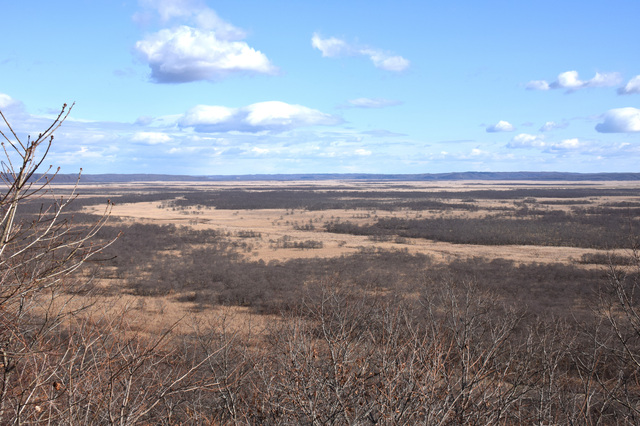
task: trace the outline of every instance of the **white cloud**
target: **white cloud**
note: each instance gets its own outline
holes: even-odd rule
[[[186,18],[192,16],[196,11],[205,7],[201,1],[197,0],[140,0],[141,5],[145,7],[156,11],[163,22],[167,22],[175,18]]]
[[[167,153],[170,154],[192,154],[201,151],[205,150],[204,149],[203,147],[193,146],[183,146],[181,147],[174,147],[168,150]]]
[[[523,133],[517,135],[508,143],[507,147],[512,148],[520,148],[541,147],[545,147],[544,136],[539,136],[528,134]]]
[[[597,72],[593,78],[585,81],[580,79],[577,71],[571,70],[559,74],[556,81],[550,83],[544,80],[534,80],[527,83],[525,88],[532,90],[566,89],[569,93],[580,89],[594,87],[612,87],[618,85],[621,80],[621,76],[619,72],[601,73]]]
[[[323,57],[363,56],[368,57],[372,62],[376,68],[382,69],[387,71],[400,72],[406,70],[410,65],[410,61],[398,55],[391,54],[382,50],[368,47],[352,45],[343,40],[334,37],[328,38],[322,38],[318,33],[314,33],[312,37],[312,46],[321,51]]]
[[[579,140],[580,139],[574,138],[570,138],[572,139],[567,139],[563,140],[559,143],[551,144],[551,148],[558,150],[572,150],[580,148],[582,145]]]
[[[502,120],[497,123],[493,125],[491,125],[486,128],[486,132],[492,133],[495,132],[510,132],[514,130],[514,126],[508,122],[506,121],[502,121]]]
[[[256,147],[251,148],[251,152],[257,155],[264,155],[270,152],[270,150],[268,149]]]
[[[248,112],[243,120],[251,126],[258,128],[268,128],[310,126],[315,125],[332,124],[336,123],[334,117],[313,109],[299,105],[293,105],[278,101],[270,101],[252,104],[242,110]]]
[[[152,145],[166,143],[172,140],[170,136],[164,133],[158,132],[138,132],[133,135],[132,140],[136,142],[140,142]]]
[[[525,133],[515,136],[507,145],[508,148],[513,148],[517,149],[524,148],[537,148],[547,152],[567,151],[580,149],[584,147],[584,143],[580,142],[578,138],[565,139],[560,142],[550,142],[546,141],[543,135],[539,135],[523,134]]]
[[[344,41],[333,37],[327,39],[323,39],[315,32],[312,37],[312,46],[317,49],[321,51],[323,57],[332,57],[347,56],[351,55],[356,54],[356,51]]]
[[[402,102],[396,100],[392,100],[379,98],[358,98],[347,101],[350,106],[361,108],[382,108],[384,107],[400,105]]]
[[[402,133],[393,132],[388,130],[382,129],[374,129],[376,130],[363,131],[362,134],[369,135],[375,137],[381,137],[392,138],[396,137],[407,136],[406,134]]]
[[[562,129],[568,127],[568,123],[558,123],[551,121],[547,121],[539,130],[540,132],[544,132],[551,131],[557,129]]]
[[[432,161],[439,161],[443,160],[448,161],[468,161],[473,163],[480,164],[490,161],[503,161],[511,158],[511,154],[506,154],[491,152],[477,148],[473,148],[469,151],[464,151],[454,152],[442,151],[436,154],[428,154],[427,158]]]
[[[12,105],[16,103],[15,102],[10,96],[6,94],[0,93],[0,108],[7,108],[7,107]]]
[[[148,116],[141,116],[137,118],[134,123],[135,125],[144,126],[150,125],[154,121],[154,117]]]
[[[141,4],[147,12],[158,16],[162,24],[171,26],[148,35],[136,43],[134,49],[138,56],[150,66],[152,80],[158,83],[181,83],[201,80],[216,81],[236,73],[265,74],[273,74],[278,70],[263,53],[250,47],[243,39],[247,36],[244,31],[223,20],[201,0],[141,0]]]
[[[179,124],[184,127],[194,127],[200,125],[216,125],[224,123],[230,120],[235,113],[236,109],[219,106],[199,105],[192,108],[183,116],[179,119]]]
[[[409,61],[401,56],[388,54],[379,50],[373,49],[363,49],[358,52],[363,55],[369,56],[375,67],[378,68],[389,71],[400,72],[406,70],[410,65]]]
[[[184,25],[171,29],[164,29],[148,36],[143,40],[137,42],[135,48],[138,53],[150,66],[152,79],[159,83],[178,83],[202,80],[216,81],[233,73],[260,73],[267,74],[274,73],[276,69],[264,54],[250,47],[244,42],[220,39],[214,31],[201,30]]]
[[[558,75],[557,81],[551,84],[550,87],[555,87],[571,89],[575,89],[580,87],[584,85],[585,83],[579,79],[578,72],[576,71],[568,71]]]
[[[603,117],[604,121],[595,127],[596,131],[603,133],[629,133],[640,132],[640,109],[629,107],[612,109],[606,112]]]
[[[245,38],[246,34],[245,32],[220,18],[215,11],[206,6],[203,0],[141,0],[140,2],[143,7],[156,13],[163,24],[167,24],[173,21],[186,22],[201,29],[214,31],[219,38],[226,40],[237,40]]]
[[[621,74],[616,72],[606,73],[602,73],[596,72],[595,76],[591,79],[585,82],[584,83],[584,87],[612,87],[618,85],[622,81]]]
[[[240,108],[230,108],[218,106],[199,105],[191,109],[178,120],[179,127],[191,127],[198,132],[222,132],[237,131],[254,133],[264,131],[280,132],[299,127],[322,125],[335,125],[343,122],[340,118],[304,106],[284,103],[279,101],[269,101],[256,103]]]
[[[625,86],[618,89],[618,94],[640,94],[640,75],[638,75],[629,80],[629,81]]]
[[[356,149],[355,152],[356,155],[361,156],[370,156],[372,153],[372,151],[364,149]]]
[[[526,89],[531,90],[536,90],[545,91],[550,89],[549,83],[547,81],[541,80],[535,80],[527,83],[526,88]]]

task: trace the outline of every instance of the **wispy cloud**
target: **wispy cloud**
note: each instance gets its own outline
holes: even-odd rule
[[[557,123],[553,121],[549,121],[544,124],[544,125],[540,127],[539,131],[542,132],[546,132],[558,129],[562,129],[568,127],[568,123],[565,122],[561,123]]]
[[[157,15],[162,25],[174,24],[177,22],[191,25],[202,29],[214,31],[222,38],[226,40],[239,40],[246,37],[246,33],[241,29],[236,27],[220,18],[215,11],[209,8],[203,0],[139,0],[143,10],[134,15],[134,20],[150,21]]]
[[[534,135],[522,133],[517,135],[507,144],[507,148],[520,149],[536,148],[544,151],[545,152],[551,152],[574,151],[584,148],[586,144],[582,142],[577,138],[564,139],[558,142],[547,141],[543,135]]]
[[[562,89],[566,89],[567,93],[571,93],[584,88],[607,87],[612,87],[620,84],[621,80],[621,76],[619,72],[596,73],[594,77],[588,80],[581,80],[577,71],[572,70],[559,74],[556,80],[550,83],[545,80],[534,80],[527,83],[525,87],[529,90],[539,90]]]
[[[402,101],[379,98],[358,98],[347,101],[349,103],[345,106],[351,107],[364,108],[382,108],[392,106],[401,105]]]
[[[596,125],[595,130],[602,133],[631,133],[640,132],[640,109],[629,107],[612,109],[606,112],[603,117],[603,122]]]
[[[618,94],[624,95],[633,94],[640,94],[640,75],[636,75],[638,76],[633,77],[626,85],[618,89]]]
[[[376,68],[382,69],[387,71],[398,72],[404,71],[410,67],[410,61],[401,56],[390,53],[383,50],[366,46],[360,46],[348,43],[344,40],[333,37],[327,38],[322,38],[318,33],[314,33],[312,37],[312,46],[322,52],[322,56],[334,58],[348,56],[364,56],[369,58]]]
[[[363,134],[375,137],[398,137],[407,136],[406,134],[393,132],[388,130],[381,129],[377,129],[375,130],[366,131],[360,132]]]
[[[149,9],[156,12],[164,24],[177,21],[184,24],[162,29],[145,37],[136,43],[134,49],[136,53],[151,68],[151,80],[157,83],[182,83],[202,80],[216,81],[234,74],[274,74],[278,70],[263,53],[250,47],[245,41],[241,41],[246,35],[243,31],[224,21],[201,1],[191,0],[150,0],[141,2]]]
[[[535,90],[542,91],[549,90],[550,86],[548,82],[544,80],[535,80],[528,82],[525,86],[527,90]]]
[[[166,143],[170,142],[173,139],[165,133],[159,132],[137,132],[132,136],[131,140],[135,142],[139,142],[151,145]]]
[[[513,125],[506,121],[502,121],[502,120],[497,123],[489,126],[486,128],[486,132],[492,133],[497,132],[510,132],[515,130]]]
[[[483,164],[487,162],[502,161],[507,160],[512,157],[510,154],[506,154],[487,151],[476,147],[469,150],[465,150],[456,152],[442,151],[438,153],[432,153],[427,155],[427,158],[432,161],[447,161],[447,160],[468,162],[478,164]]]
[[[354,151],[355,155],[362,156],[370,156],[372,153],[372,151],[370,150],[359,148],[361,149],[357,149]]]
[[[15,104],[15,102],[12,97],[6,94],[0,93],[0,108],[6,108],[14,104]]]
[[[553,150],[576,150],[581,148],[585,146],[585,144],[581,142],[578,138],[568,138],[570,139],[565,139],[550,145],[549,148]]]

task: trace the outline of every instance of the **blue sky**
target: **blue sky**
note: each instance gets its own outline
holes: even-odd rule
[[[63,103],[76,103],[68,120],[58,132],[48,161],[70,174],[82,167],[85,173],[155,173],[200,175],[271,173],[434,173],[456,171],[513,171],[640,172],[640,0],[527,1],[340,1],[84,0],[51,2],[24,0],[3,3],[3,43],[0,49],[0,109],[22,136],[43,130]]]

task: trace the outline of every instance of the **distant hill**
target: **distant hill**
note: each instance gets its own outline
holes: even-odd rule
[[[425,174],[377,174],[355,173],[341,174],[337,173],[319,174],[314,173],[300,174],[268,174],[199,176],[152,174],[82,174],[81,183],[112,183],[145,182],[157,181],[161,182],[212,181],[311,181],[334,180],[367,181],[456,181],[460,180],[513,181],[640,181],[640,173],[576,173],[554,172],[453,172],[449,173]],[[74,174],[60,174],[55,177],[54,183],[74,183],[78,176]]]
[[[83,174],[81,176],[81,183],[117,183],[140,182],[150,182],[157,181],[161,182],[210,181],[210,177],[202,176],[174,175],[154,174]],[[78,174],[57,174],[52,182],[57,183],[75,183],[78,178]]]

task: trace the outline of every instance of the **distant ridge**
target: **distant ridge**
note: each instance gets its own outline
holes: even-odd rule
[[[579,173],[557,172],[453,172],[449,173],[425,174],[383,174],[349,173],[345,174],[335,173],[319,174],[315,173],[295,174],[267,174],[198,176],[153,174],[82,174],[81,183],[115,183],[160,181],[158,182],[215,181],[310,181],[335,180],[378,181],[456,181],[460,180],[515,181],[633,181],[640,180],[640,173]],[[73,183],[78,179],[76,174],[58,174],[55,178],[54,183]]]

